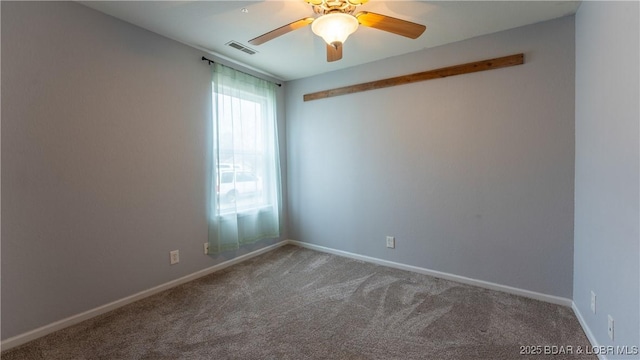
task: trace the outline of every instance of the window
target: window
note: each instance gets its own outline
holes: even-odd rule
[[[234,70],[219,64],[214,64],[212,83],[212,129],[212,186],[216,190],[212,191],[209,241],[211,249],[217,252],[236,248],[241,244],[254,242],[260,239],[279,236],[281,191],[276,121],[275,85],[266,81]]]
[[[269,206],[273,199],[269,192],[263,192],[263,179],[268,179],[271,175],[269,170],[273,168],[273,156],[270,156],[270,149],[266,147],[271,143],[268,138],[272,133],[264,130],[271,126],[269,116],[262,110],[270,107],[266,104],[268,99],[246,91],[237,91],[234,96],[214,92],[213,102],[218,104],[221,113],[218,114],[216,128],[218,133],[214,142],[214,153],[218,156],[216,170],[216,177],[218,181],[216,193],[221,213],[257,209],[263,206]]]

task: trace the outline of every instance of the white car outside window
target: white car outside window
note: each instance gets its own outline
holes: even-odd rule
[[[221,203],[229,203],[254,198],[259,200],[259,198],[262,194],[262,180],[252,172],[248,171],[231,171],[221,170],[219,178],[219,183],[217,187],[217,192]]]

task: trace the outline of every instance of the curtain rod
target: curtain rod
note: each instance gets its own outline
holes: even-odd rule
[[[203,56],[202,56],[201,60],[203,61],[207,61],[210,66],[213,62],[214,63],[216,62],[214,61]],[[267,81],[271,82],[280,87],[282,86],[282,84],[273,82],[268,80]],[[248,75],[254,76],[254,75],[246,73],[247,72],[241,72],[243,71],[235,70]]]

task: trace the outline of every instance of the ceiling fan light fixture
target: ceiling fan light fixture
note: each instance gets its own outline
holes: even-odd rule
[[[321,16],[313,21],[311,25],[313,32],[324,39],[327,44],[332,45],[336,42],[344,43],[350,34],[351,34],[357,30],[359,23],[355,17],[349,14],[341,13],[330,13]]]

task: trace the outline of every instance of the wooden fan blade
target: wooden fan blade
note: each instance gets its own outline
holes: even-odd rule
[[[314,19],[309,17],[298,20],[286,25],[266,33],[253,39],[249,40],[249,43],[253,45],[259,45],[292,31],[303,27],[308,25],[312,23]]]
[[[338,42],[334,42],[336,43],[326,45],[327,53],[327,62],[331,62],[339,60],[342,58],[342,43]]]
[[[419,37],[425,30],[426,26],[419,24],[375,13],[367,12],[361,12],[355,15],[361,25],[374,28],[410,38],[415,39]]]

